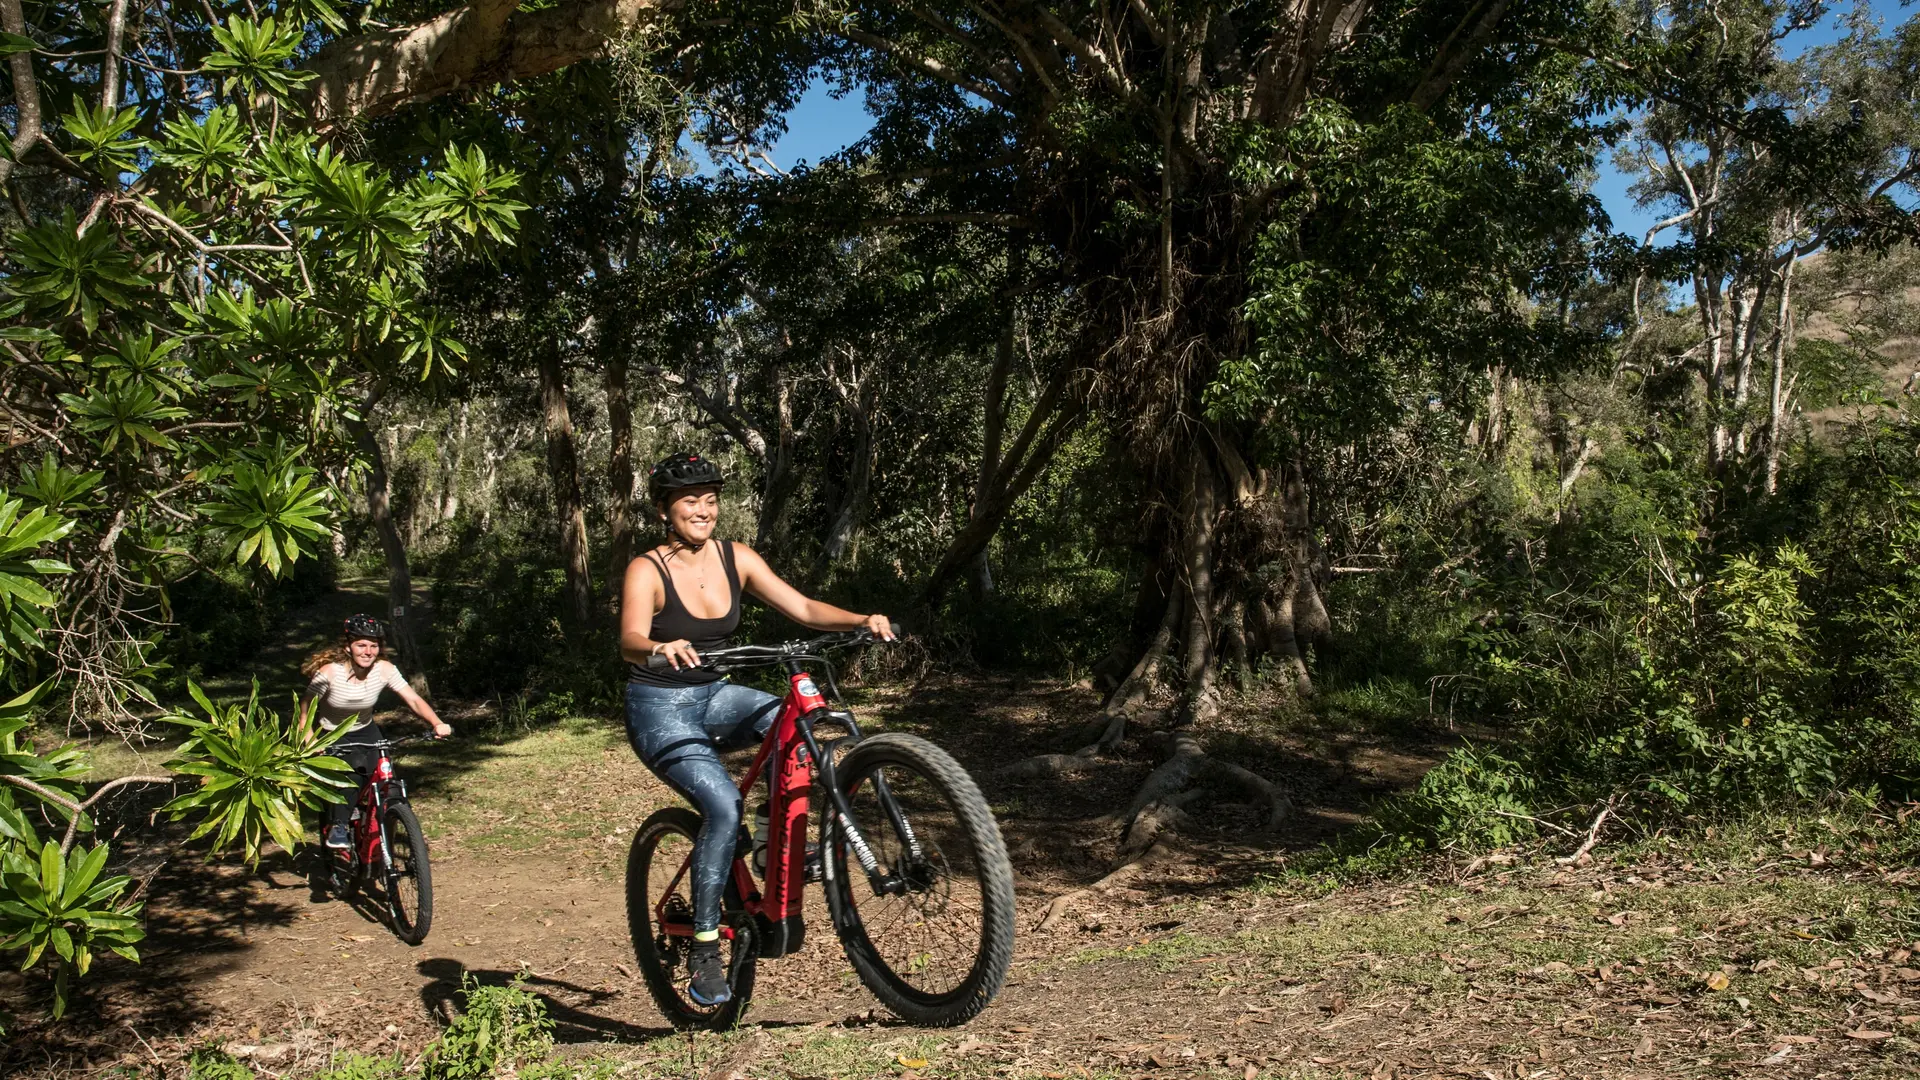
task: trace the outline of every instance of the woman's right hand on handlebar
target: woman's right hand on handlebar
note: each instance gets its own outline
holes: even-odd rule
[[[652,656],[664,658],[673,669],[678,670],[685,668],[696,667],[701,664],[701,659],[689,640],[681,639],[657,644],[652,649]]]

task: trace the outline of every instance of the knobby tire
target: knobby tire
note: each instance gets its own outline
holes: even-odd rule
[[[900,733],[884,733],[862,739],[838,762],[836,780],[850,798],[882,768],[905,770],[926,780],[952,815],[956,837],[971,846],[972,877],[979,890],[980,932],[970,971],[952,989],[938,993],[925,992],[893,968],[871,935],[861,912],[862,898],[872,895],[868,880],[844,839],[844,832],[830,814],[826,825],[827,897],[837,935],[857,975],[885,1006],[906,1021],[929,1026],[954,1026],[970,1020],[989,1004],[1005,981],[1014,943],[1014,903],[1012,869],[996,821],[972,778],[948,753],[922,738]],[[864,833],[873,829],[871,822],[855,820]],[[880,848],[871,834],[868,842]]]
[[[389,856],[393,863],[386,873],[387,900],[396,936],[408,945],[420,945],[432,927],[433,901],[430,863],[427,843],[416,816],[406,803],[392,803],[386,808],[385,823]],[[414,882],[416,895],[410,898],[405,896],[404,882],[410,879]]]
[[[673,938],[663,952],[654,907],[658,897],[651,895],[649,882],[664,884],[674,876],[698,836],[702,821],[698,814],[684,807],[669,807],[649,815],[636,834],[629,851],[626,876],[626,896],[629,927],[638,966],[656,1005],[676,1029],[724,1030],[736,1024],[751,998],[756,973],[758,948],[750,919],[746,917],[731,879],[723,899],[722,924],[733,929],[734,937],[722,944],[728,950],[728,970],[733,996],[729,1001],[713,1007],[700,1006],[687,995],[685,958],[689,939]],[[663,855],[659,853],[661,841],[676,836],[685,840],[684,848]],[[674,891],[687,897],[690,918],[690,881],[684,877]]]

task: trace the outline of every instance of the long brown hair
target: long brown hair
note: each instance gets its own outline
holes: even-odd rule
[[[300,670],[302,677],[310,679],[326,666],[333,663],[339,663],[351,670],[352,662],[349,639],[344,638],[314,651],[301,663]],[[381,650],[374,663],[388,658],[385,641],[381,641]]]

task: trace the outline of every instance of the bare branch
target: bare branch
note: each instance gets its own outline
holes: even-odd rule
[[[847,27],[833,30],[836,35],[888,54],[914,70],[968,91],[1002,108],[1012,108],[1012,98],[1003,92],[955,71],[939,60],[913,52],[892,41],[856,28]]]
[[[7,182],[16,163],[42,138],[41,108],[36,76],[30,53],[18,52],[9,56],[9,67],[15,94],[16,128],[9,155],[0,160],[0,185]],[[27,31],[21,0],[0,0],[0,28],[10,34],[25,36]]]
[[[121,58],[121,48],[125,25],[127,6],[126,0],[114,0],[108,16],[105,56],[102,63],[101,84],[101,107],[110,113],[118,108],[119,65]]]

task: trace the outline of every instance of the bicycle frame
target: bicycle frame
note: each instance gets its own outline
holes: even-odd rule
[[[769,776],[768,834],[764,888],[757,882],[745,858],[736,853],[731,875],[746,912],[756,920],[760,940],[758,952],[765,959],[795,952],[804,942],[803,904],[810,793],[816,766],[824,774],[835,820],[878,895],[903,888],[903,883],[879,864],[852,819],[851,809],[834,781],[830,739],[824,751],[812,728],[822,718],[845,727],[852,738],[859,739],[860,730],[850,714],[832,711],[810,675],[800,665],[807,656],[792,656],[780,661],[788,673],[789,690],[754,759],[738,784],[744,805],[752,789],[764,774]],[[668,918],[667,903],[690,868],[690,854],[655,904],[655,921],[669,937],[692,937],[692,922]],[[912,837],[881,781],[875,782],[897,827]],[[733,927],[721,926],[721,935],[733,938]]]
[[[351,846],[347,851],[353,871],[364,874],[367,869],[377,867],[383,870],[390,868],[391,860],[387,847],[383,810],[392,799],[389,789],[397,787],[404,799],[404,782],[396,778],[389,751],[383,746],[378,751],[378,756],[368,782],[361,787],[357,797],[359,817],[351,831]]]

